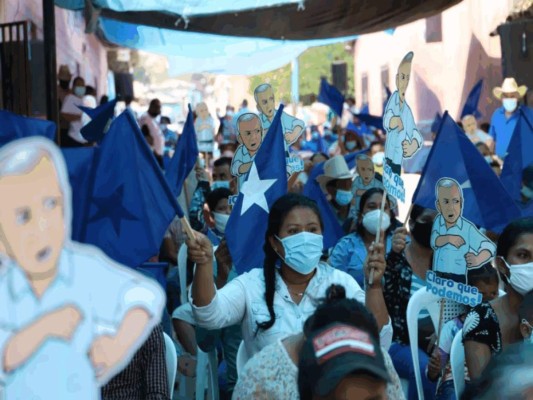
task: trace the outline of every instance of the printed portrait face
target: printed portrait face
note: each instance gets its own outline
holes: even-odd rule
[[[248,150],[251,154],[255,154],[261,145],[263,134],[262,135],[263,130],[260,121],[258,117],[255,117],[247,121],[239,121],[238,132],[239,130],[239,140]]]
[[[400,64],[396,78],[396,84],[399,96],[402,102],[405,100],[405,94],[410,80],[411,66],[411,62],[406,61]]]
[[[44,156],[30,172],[23,175],[7,176],[0,179],[0,195],[2,199],[2,206],[0,210],[0,239],[8,254],[29,275],[46,273],[55,268],[65,239],[63,194],[60,187],[55,168],[51,160]]]
[[[364,160],[357,160],[357,171],[359,175],[362,179],[365,186],[369,184],[375,176],[374,165],[371,159],[368,159]]]
[[[477,128],[477,122],[474,116],[472,115],[467,115],[462,119],[462,123],[464,131],[469,134],[473,134],[476,132]]]
[[[274,93],[272,89],[273,88],[269,88],[263,92],[257,93],[257,107],[259,111],[266,115],[269,119],[274,117],[275,111],[275,102]]]
[[[458,187],[454,185],[450,187],[439,187],[438,192],[437,208],[440,213],[448,224],[454,224],[460,218],[462,210],[462,200],[460,191]]]
[[[196,110],[197,116],[203,119],[204,119],[208,118],[209,114],[207,106],[205,103],[199,103],[196,108]]]

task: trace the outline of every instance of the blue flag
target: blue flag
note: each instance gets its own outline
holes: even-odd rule
[[[477,118],[481,117],[482,114],[478,111],[478,105],[481,94],[483,82],[483,79],[480,79],[474,86],[471,90],[466,100],[461,113],[461,118],[467,115],[473,115]]]
[[[56,126],[54,122],[45,120],[26,117],[4,110],[0,110],[0,147],[14,140],[31,136],[42,136],[55,141]]]
[[[89,142],[100,142],[109,128],[111,122],[114,116],[114,110],[117,102],[116,98],[94,109],[82,106],[77,107],[91,117],[91,121],[80,129],[80,134]]]
[[[355,115],[361,122],[369,126],[372,126],[376,128],[384,131],[382,117],[378,117],[367,113],[361,113]],[[365,129],[368,131],[368,128]]]
[[[342,227],[338,221],[333,209],[315,178],[324,173],[324,162],[321,163],[316,165],[312,170],[308,180],[303,189],[303,194],[316,202],[320,211],[324,226],[323,234],[324,240],[324,249],[331,249],[345,234]],[[356,159],[357,155],[367,152],[368,148],[358,152],[348,154],[344,157],[349,169],[355,168]]]
[[[437,133],[438,132],[443,119],[439,112],[437,112],[431,126],[431,132]]]
[[[503,185],[514,200],[519,201],[521,197],[522,177],[524,169],[533,163],[533,111],[525,107],[520,107],[520,114],[510,141],[502,172],[500,179]]]
[[[94,150],[94,155],[79,152],[85,159],[85,163],[67,154],[66,158],[74,197],[86,196],[86,201],[79,203],[73,202],[73,225],[81,242],[95,245],[104,251],[108,256],[125,265],[136,267],[158,253],[166,229],[180,209],[163,175],[134,118],[130,112],[125,112],[115,119],[100,146]],[[92,161],[91,168],[86,166]]]
[[[340,117],[342,116],[344,100],[344,97],[337,88],[329,84],[325,78],[322,78],[320,84],[320,88],[318,97],[318,101],[327,105]]]
[[[182,133],[179,138],[175,150],[174,154],[166,169],[165,176],[175,197],[179,196],[182,190],[184,182],[194,166],[198,157],[198,151],[196,135],[194,126],[193,115],[190,104],[189,103],[188,109],[189,109],[186,121]]]
[[[67,148],[61,149],[68,169],[69,180],[72,188],[72,221],[71,232],[72,240],[77,241],[81,241],[81,237],[83,229],[83,216],[90,199],[90,186],[89,182],[91,177],[91,171],[93,167],[95,155],[98,147],[81,147],[79,148]]]
[[[242,273],[258,267],[262,267],[264,262],[264,255],[263,248],[268,221],[269,210],[273,203],[287,192],[287,179],[284,137],[281,122],[281,117],[284,106],[280,105],[278,110],[260,148],[257,153],[245,181],[242,186],[226,227],[226,238],[229,250],[238,273]]]
[[[454,178],[462,186],[464,197],[463,212],[462,216],[476,225],[498,233],[510,222],[520,216],[520,211],[484,158],[475,146],[455,123],[451,117],[445,112],[440,128],[425,165],[417,188],[413,196],[413,203],[428,208],[436,208],[435,186],[438,180],[443,177]]]

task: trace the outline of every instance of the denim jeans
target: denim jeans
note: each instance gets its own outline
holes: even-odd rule
[[[453,380],[447,380],[440,385],[437,391],[436,398],[436,400],[456,400],[456,396],[455,391],[454,384]]]
[[[393,343],[390,348],[389,351],[394,366],[400,378],[407,379],[409,383],[408,400],[417,400],[418,398],[415,373],[410,346],[397,343]],[[422,350],[418,349],[421,376],[424,394],[424,398],[427,400],[431,400],[435,399],[436,383],[429,381],[426,375],[426,368],[429,362],[429,356]]]

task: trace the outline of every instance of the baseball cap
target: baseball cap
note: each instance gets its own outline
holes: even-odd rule
[[[321,396],[325,396],[332,392],[345,377],[357,372],[368,373],[387,382],[390,380],[378,341],[366,331],[352,325],[341,323],[334,323],[312,333],[307,337],[302,348],[299,365],[300,369],[300,376],[304,379],[306,387],[313,388],[313,392]]]

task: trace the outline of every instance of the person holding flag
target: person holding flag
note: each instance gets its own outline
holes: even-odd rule
[[[316,307],[315,299],[324,296],[327,288],[334,283],[345,285],[347,297],[365,303],[374,314],[382,331],[382,339],[387,348],[392,334],[389,318],[384,305],[380,281],[384,268],[384,247],[382,243],[374,244],[375,254],[367,260],[366,269],[375,268],[377,278],[373,286],[368,286],[366,294],[349,275],[320,262],[323,252],[323,222],[316,203],[308,198],[297,194],[286,194],[287,182],[281,119],[282,105],[276,115],[261,147],[256,156],[234,207],[226,228],[226,239],[236,270],[242,274],[217,291],[215,288],[213,274],[213,247],[208,238],[200,233],[195,233],[195,240],[188,240],[188,257],[197,264],[190,295],[194,317],[199,327],[217,329],[240,323],[247,356],[251,356],[277,339],[302,331],[304,320],[311,315]]]

